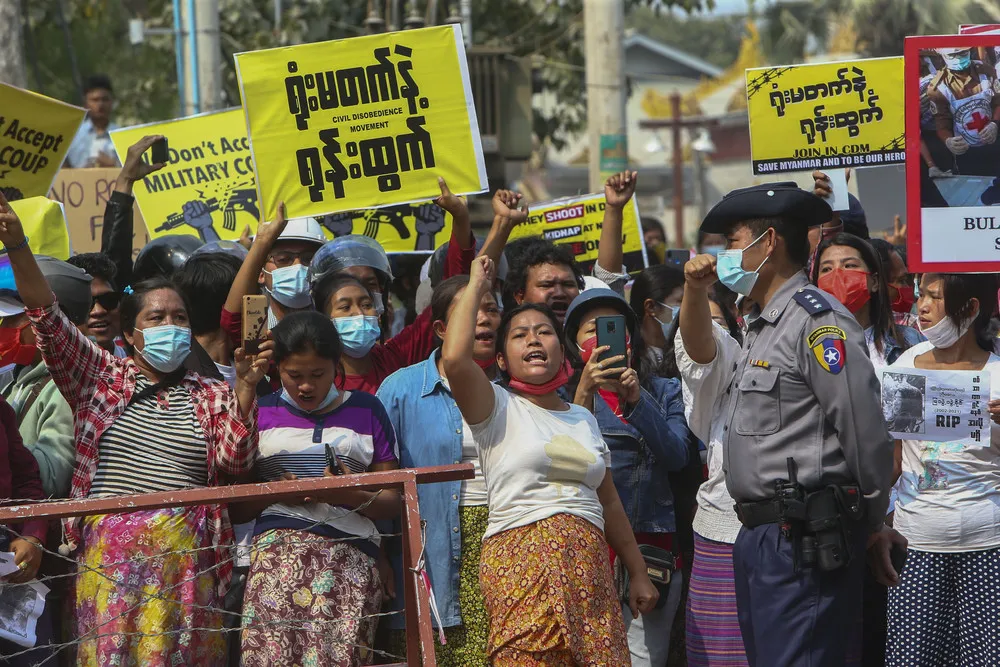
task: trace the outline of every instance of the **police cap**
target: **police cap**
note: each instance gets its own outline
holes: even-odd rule
[[[705,233],[724,234],[738,222],[764,218],[780,218],[809,227],[818,226],[832,219],[832,211],[828,203],[822,198],[810,192],[801,189],[793,182],[780,182],[760,185],[731,191],[709,211],[701,225],[700,230]]]

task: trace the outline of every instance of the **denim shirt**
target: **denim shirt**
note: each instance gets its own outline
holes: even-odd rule
[[[436,350],[427,360],[399,370],[384,380],[376,394],[385,407],[397,437],[401,469],[461,463],[462,456],[463,424],[460,411],[450,392],[444,385],[436,364],[440,351]],[[448,628],[461,624],[458,595],[461,557],[461,538],[459,518],[460,481],[418,485],[418,496],[421,519],[426,521],[426,565],[443,625]],[[402,591],[402,557],[398,540],[392,540],[388,555],[393,566],[397,590]],[[404,629],[404,619],[400,613],[387,618],[390,629]],[[391,603],[392,612],[403,609],[403,596],[399,593]]]
[[[652,378],[649,389],[641,389],[640,400],[625,418],[628,423],[623,423],[599,395],[595,395],[595,415],[602,434],[612,453],[612,471],[613,479],[624,509],[635,532],[670,533],[675,531],[674,499],[667,476],[668,472],[681,470],[696,453],[693,447],[697,440],[691,433],[686,422],[680,383],[677,379],[658,378]]]

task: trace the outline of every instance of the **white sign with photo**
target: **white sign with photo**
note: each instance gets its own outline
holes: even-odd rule
[[[37,640],[36,633],[37,622],[44,609],[48,587],[36,580],[22,584],[7,583],[0,586],[0,637],[19,645],[28,648],[35,646]]]
[[[882,371],[881,397],[884,415],[890,432],[894,438],[940,442],[959,442],[974,446],[990,446],[990,419],[987,406],[990,395],[990,374],[982,371],[949,371],[908,368],[900,369],[887,368]]]

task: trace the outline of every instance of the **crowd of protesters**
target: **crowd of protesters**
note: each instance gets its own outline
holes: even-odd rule
[[[796,277],[846,308],[868,357],[850,362],[878,367],[1000,371],[994,347],[998,286],[994,275],[910,274],[903,249],[870,237],[860,202],[796,237],[780,215],[731,225],[724,239],[705,234],[689,266],[659,263],[630,276],[622,264],[622,212],[635,193],[638,174],[626,171],[607,180],[598,260],[585,272],[565,247],[537,238],[506,244],[512,229],[528,217],[519,194],[502,189],[493,195],[494,220],[486,241],[476,246],[466,203],[441,180],[437,204],[454,219],[451,239],[429,262],[429,299],[404,299],[405,313],[392,312],[397,263],[371,238],[354,234],[330,240],[312,218],[261,222],[249,247],[177,236],[155,239],[133,260],[132,184],[158,169],[141,158],[156,136],[130,147],[105,215],[102,251],[61,260],[34,255],[21,223],[0,194],[0,236],[14,279],[0,294],[0,365],[8,378],[0,405],[0,493],[11,499],[97,498],[245,482],[287,480],[464,462],[474,465],[473,479],[419,486],[426,566],[443,640],[433,646],[440,665],[665,665],[681,643],[691,667],[761,666],[738,605],[733,549],[744,525],[727,486],[727,412],[748,323],[763,315],[747,289],[722,281],[722,255],[782,241],[790,257],[809,258]],[[362,665],[405,653],[401,558],[398,493],[344,489],[297,501],[170,508],[10,526],[1,538],[19,568],[8,583],[53,577],[35,649],[0,640],[0,651],[15,664],[36,664],[45,659],[89,665]],[[894,502],[884,520],[909,542],[906,568],[887,569],[877,548],[855,605],[844,665],[1000,665],[1000,449],[1000,426],[991,425],[989,446],[974,451],[915,439],[895,442]],[[242,349],[242,306],[247,295],[265,295],[268,333],[254,354]],[[624,355],[598,344],[598,318],[620,317],[626,327]],[[663,245],[663,230],[644,220],[646,241]],[[108,160],[99,147],[79,149],[82,162]],[[87,131],[102,137],[109,119],[97,113]],[[814,200],[830,194],[827,178],[816,173]],[[97,82],[90,92],[98,109],[111,86]],[[771,254],[739,274],[762,276]],[[76,576],[56,578],[72,558]],[[739,241],[740,224],[756,238]],[[1000,399],[989,410],[1000,420]]]

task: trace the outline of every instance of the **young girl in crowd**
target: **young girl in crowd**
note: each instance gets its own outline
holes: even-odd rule
[[[576,403],[595,414],[601,434],[611,451],[612,478],[641,550],[663,560],[672,560],[675,523],[673,496],[667,480],[667,472],[681,470],[687,463],[693,440],[685,420],[679,380],[656,377],[646,356],[643,338],[637,335],[636,316],[623,298],[610,289],[597,288],[583,291],[569,306],[565,320],[565,344],[577,373],[569,389]],[[672,574],[669,585],[660,587],[660,600],[656,609],[634,620],[625,596],[623,605],[632,665],[636,667],[665,665],[668,659],[672,622],[679,606],[683,584],[682,572],[677,568]],[[628,360],[621,356],[601,360],[608,348],[597,346],[597,317],[624,316],[627,329]],[[625,361],[626,369],[613,365]]]
[[[639,331],[646,347],[646,362],[651,364],[652,372],[662,377],[677,377],[669,361],[664,365],[664,351],[670,344],[667,335],[680,308],[684,282],[683,271],[672,265],[657,265],[645,269],[635,278],[629,297],[629,302],[632,310],[639,318]]]
[[[620,607],[613,592],[607,547],[609,543],[631,575],[630,608],[633,616],[651,611],[658,599],[608,470],[611,457],[594,416],[581,406],[567,405],[556,392],[569,379],[559,323],[548,307],[526,303],[505,314],[498,332],[498,367],[509,379],[509,389],[492,384],[474,358],[477,313],[483,297],[493,289],[493,261],[482,256],[473,263],[472,276],[453,313],[442,354],[445,372],[457,403],[473,434],[487,486],[489,520],[481,557],[480,580],[490,624],[488,651],[492,664],[502,666],[545,664],[629,664],[629,655]]]
[[[986,667],[1000,664],[1000,624],[997,619],[1000,596],[1000,531],[996,517],[1000,494],[1000,358],[994,352],[988,327],[996,306],[997,284],[996,275],[956,274],[923,274],[917,307],[920,329],[928,340],[905,351],[889,369],[904,376],[908,368],[934,370],[983,372],[990,380],[989,422],[985,418],[983,445],[972,441],[936,442],[908,439],[897,442],[898,499],[895,506],[894,527],[908,539],[908,556],[897,587],[889,589],[887,666],[896,667],[919,665],[954,665],[958,667]],[[907,388],[903,377],[896,392],[902,398]]]
[[[853,315],[864,330],[871,360],[876,369],[892,364],[905,350],[923,339],[915,329],[895,324],[888,294],[888,271],[870,244],[862,239],[847,233],[839,233],[822,241],[818,247],[812,273],[812,282],[838,299]]]
[[[130,357],[119,360],[89,340],[61,313],[28,245],[21,223],[0,195],[0,240],[7,249],[20,297],[26,306],[39,348],[55,382],[74,411],[77,457],[71,495],[78,498],[162,491],[215,484],[220,473],[237,476],[249,471],[257,454],[256,386],[268,362],[265,354],[252,363],[237,351],[237,388],[182,370],[191,340],[186,303],[171,282],[161,279],[138,284],[121,305],[121,326]],[[232,534],[225,509],[215,505],[172,508],[99,516],[65,522],[69,548],[78,550],[81,569],[77,579],[76,636],[82,640],[77,657],[81,664],[223,664],[226,656],[221,614],[213,611],[230,583]]]
[[[435,350],[427,360],[396,372],[383,382],[377,395],[385,406],[399,441],[401,465],[406,468],[453,464],[458,461],[474,464],[475,479],[418,486],[421,519],[426,520],[426,562],[448,644],[435,644],[437,663],[442,667],[487,667],[488,621],[479,580],[480,554],[488,520],[488,502],[485,482],[472,432],[459,410],[439,350]],[[492,292],[487,292],[480,300],[476,316],[475,341],[472,351],[473,359],[491,378],[496,371],[496,334],[501,318],[498,305]],[[468,288],[469,276],[455,276],[439,284],[434,290],[430,306],[436,335],[443,341],[453,334],[452,317],[460,297]],[[388,621],[400,633],[395,644],[402,645],[402,616],[393,616]],[[399,554],[394,555],[396,581],[402,581],[402,566]],[[402,608],[402,599],[397,597],[396,608]]]
[[[264,508],[243,507],[251,515],[258,513],[244,602],[242,664],[248,666],[319,664],[347,667],[367,663],[383,595],[376,562],[381,539],[372,521],[398,516],[398,491],[388,488],[375,492],[350,489],[331,491],[299,503],[277,503]],[[264,342],[263,349],[272,349],[283,390],[261,399],[259,478],[269,481],[394,469],[398,467],[394,431],[378,399],[363,392],[339,392],[334,382],[343,347],[331,320],[315,311],[289,314],[270,332],[274,342]],[[334,456],[332,463],[327,461],[326,446]]]

